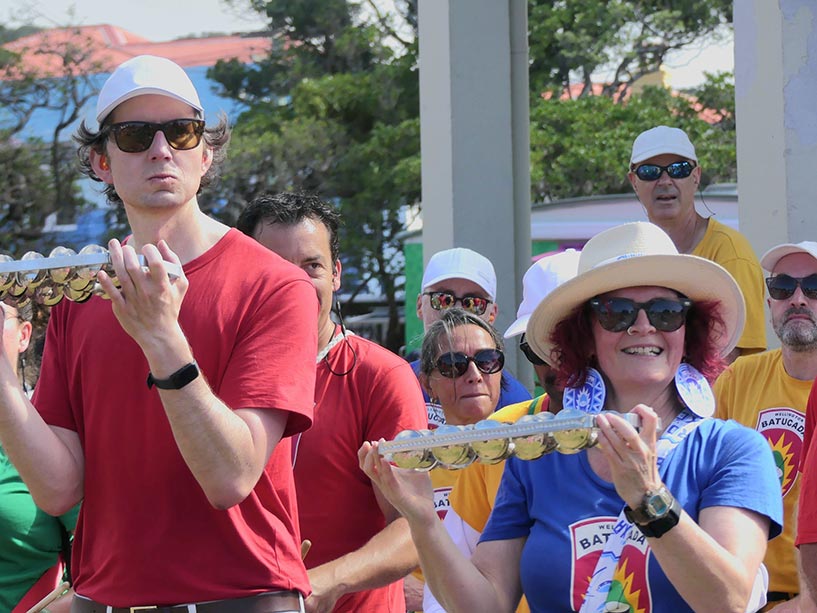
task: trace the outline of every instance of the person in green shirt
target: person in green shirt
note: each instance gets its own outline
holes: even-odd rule
[[[60,554],[65,548],[67,537],[75,528],[79,505],[63,516],[53,517],[37,507],[19,474],[0,445],[0,611],[25,612],[57,587],[64,578],[64,566]],[[25,381],[24,372],[25,358],[32,353],[33,305],[29,302],[19,308],[12,302],[0,302],[3,319],[3,348],[19,377]],[[69,612],[71,599],[62,597],[48,606],[50,613]]]

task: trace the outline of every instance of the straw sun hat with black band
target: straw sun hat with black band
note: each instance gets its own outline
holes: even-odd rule
[[[667,234],[657,226],[646,222],[636,222],[618,226],[602,232],[590,239],[581,252],[577,276],[552,291],[536,308],[530,318],[526,332],[526,338],[529,345],[539,356],[553,364],[559,363],[551,339],[554,328],[576,308],[596,296],[619,289],[642,286],[655,286],[673,289],[694,301],[720,301],[719,313],[724,322],[724,333],[714,340],[721,354],[725,356],[735,347],[745,324],[745,306],[742,293],[736,281],[724,268],[712,261],[696,256],[679,254],[674,244]]]

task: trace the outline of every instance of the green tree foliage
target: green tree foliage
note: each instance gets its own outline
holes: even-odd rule
[[[0,225],[0,239],[7,250],[16,253],[17,244],[43,251],[50,245],[40,244],[43,224],[49,213],[56,213],[60,221],[74,220],[76,215],[86,203],[81,197],[77,182],[80,176],[75,163],[75,148],[65,134],[66,129],[76,121],[83,106],[97,91],[92,77],[101,67],[91,61],[95,43],[75,30],[69,42],[46,37],[36,48],[26,47],[12,51],[0,48],[0,158],[4,159],[0,179],[0,207],[5,217]],[[38,139],[20,140],[18,136],[36,111],[46,111],[55,119],[48,142]],[[17,35],[30,33],[29,27],[16,30],[0,29],[0,38],[16,39]],[[47,68],[38,68],[41,60]]]
[[[232,61],[219,62],[210,73],[221,85],[224,92],[245,102],[249,106],[236,125],[221,183],[202,198],[201,203],[230,223],[250,200],[263,193],[295,189],[314,191],[338,204],[344,220],[341,239],[344,268],[344,289],[353,298],[376,281],[388,302],[390,323],[385,344],[396,350],[402,343],[396,296],[402,285],[402,240],[404,209],[419,200],[419,100],[415,43],[403,44],[389,17],[346,0],[278,0],[270,2],[253,1],[252,6],[269,18],[273,47],[269,56],[251,68]],[[412,4],[401,5],[410,19],[401,24],[411,24]]]
[[[640,77],[658,70],[669,52],[683,48],[704,38],[715,36],[718,29],[732,20],[732,0],[714,0],[705,3],[687,0],[529,0],[529,40],[531,60],[530,81],[534,95],[549,89],[573,91],[571,85],[580,84],[579,96],[593,95],[592,82],[603,72],[612,75],[605,85],[604,92],[608,96],[624,94]]]

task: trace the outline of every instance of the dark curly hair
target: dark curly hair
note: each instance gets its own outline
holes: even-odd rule
[[[94,181],[103,182],[93,170],[90,160],[90,150],[101,154],[105,153],[110,132],[111,118],[114,113],[110,113],[105,119],[97,131],[90,129],[83,120],[73,136],[74,141],[78,143],[77,155],[80,171]],[[205,128],[203,137],[206,145],[211,148],[213,158],[210,167],[201,180],[197,193],[210,184],[218,177],[221,166],[226,156],[227,148],[230,138],[230,129],[228,119],[224,113],[219,113],[217,125]],[[109,203],[121,205],[122,201],[112,184],[106,184],[104,192]]]
[[[245,234],[254,238],[258,230],[258,225],[264,223],[288,226],[298,224],[307,218],[319,221],[328,229],[332,261],[336,263],[339,259],[339,229],[341,222],[340,215],[334,206],[324,201],[316,194],[298,191],[292,192],[283,192],[272,195],[266,194],[255,198],[240,214],[236,223],[236,228]]]
[[[562,385],[579,386],[584,385],[589,367],[598,368],[598,363],[593,353],[594,349],[592,325],[592,312],[587,301],[576,308],[554,327],[550,340],[554,347],[558,363],[557,381]],[[726,330],[724,321],[720,314],[720,301],[694,301],[687,315],[685,337],[684,360],[701,372],[711,384],[727,365],[718,350],[716,341]]]

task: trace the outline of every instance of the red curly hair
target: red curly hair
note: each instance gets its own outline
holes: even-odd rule
[[[599,368],[595,357],[592,324],[592,313],[586,302],[576,308],[555,326],[550,338],[558,361],[557,382],[566,386],[580,386],[584,384],[589,367]],[[716,339],[727,333],[725,323],[720,314],[720,301],[694,301],[687,315],[685,339],[684,361],[696,368],[712,384],[725,367],[726,363],[718,350]]]

